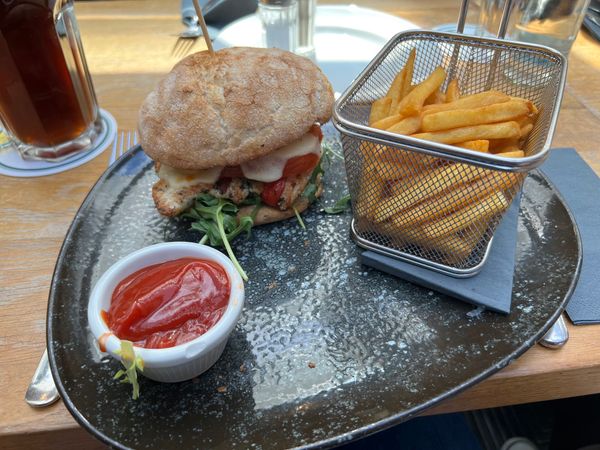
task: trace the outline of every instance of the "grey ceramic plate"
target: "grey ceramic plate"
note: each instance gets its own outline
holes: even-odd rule
[[[324,215],[316,205],[305,214],[306,232],[293,220],[257,228],[249,240],[236,241],[235,250],[250,277],[244,313],[221,359],[206,373],[192,381],[175,384],[162,384],[142,379],[140,400],[130,399],[130,387],[111,380],[119,364],[99,354],[87,328],[86,307],[91,286],[112,263],[134,250],[156,242],[199,239],[184,221],[161,218],[153,207],[149,192],[155,176],[150,162],[139,147],[132,149],[102,176],[82,205],[68,233],[59,256],[49,297],[48,338],[51,368],[64,403],[79,423],[107,444],[117,447],[152,448],[194,447],[201,448],[275,448],[336,445],[398,423],[494,373],[534,344],[561,312],[575,282],[579,264],[579,239],[570,215],[552,187],[537,173],[527,179],[523,196],[512,313],[508,316],[472,310],[468,305],[359,265],[359,250],[349,238],[350,213],[337,216]],[[331,203],[345,192],[343,165],[338,160],[328,170],[324,203]]]

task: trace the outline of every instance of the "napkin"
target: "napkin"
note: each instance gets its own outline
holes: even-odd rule
[[[457,278],[436,272],[371,251],[364,251],[361,256],[361,262],[366,265],[414,283],[448,295],[455,298],[505,314],[509,314],[511,304],[515,254],[516,250],[518,213],[520,201],[519,196],[512,204],[496,230],[488,258],[480,272],[475,276],[468,278]]]
[[[572,213],[579,228],[582,245],[582,263],[578,282],[566,309],[568,316],[575,325],[600,323],[600,279],[596,273],[600,263],[600,179],[577,153],[574,149],[555,149],[541,168],[560,193]]]

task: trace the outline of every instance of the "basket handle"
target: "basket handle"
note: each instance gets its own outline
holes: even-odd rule
[[[504,39],[508,26],[509,19],[513,4],[515,0],[505,0],[505,4],[504,6],[500,24],[497,33],[497,39]],[[468,10],[469,4],[469,0],[462,0],[457,25],[457,33],[463,34],[466,17]]]
[[[505,0],[503,11],[497,34],[497,39],[504,39],[508,27],[508,23],[514,0]],[[460,8],[457,26],[457,33],[463,34],[469,4],[469,0],[463,0]],[[490,89],[497,69],[498,61],[500,54],[498,50],[495,50],[488,74],[488,78],[486,84],[486,90]],[[451,74],[453,74],[455,69],[458,53],[457,48],[454,49],[453,58],[451,66]]]

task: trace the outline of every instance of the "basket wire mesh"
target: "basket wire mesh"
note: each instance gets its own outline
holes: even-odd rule
[[[494,39],[474,38],[456,34],[414,31],[400,34],[393,38],[337,102],[334,112],[334,123],[340,132],[345,156],[347,177],[353,204],[353,234],[359,245],[415,262],[455,276],[468,276],[477,273],[484,263],[494,231],[521,187],[528,171],[540,165],[547,155],[556,122],[564,85],[566,62],[559,53],[548,48]],[[413,84],[421,82],[439,65],[459,80],[462,95],[476,93],[491,89],[533,101],[539,110],[539,115],[524,145],[525,158],[510,159],[402,136],[368,127],[371,103],[384,96],[397,73],[404,67],[412,48],[416,48]],[[450,79],[449,75],[441,89],[445,90]]]

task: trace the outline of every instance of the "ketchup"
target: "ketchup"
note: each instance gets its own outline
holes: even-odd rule
[[[217,323],[226,310],[230,293],[230,281],[224,269],[219,265],[211,261],[192,258],[183,258],[146,267],[128,276],[118,284],[113,293],[110,308],[104,317],[109,328],[118,338],[132,341],[136,346],[148,348],[163,348],[175,346],[192,340],[206,332]]]

